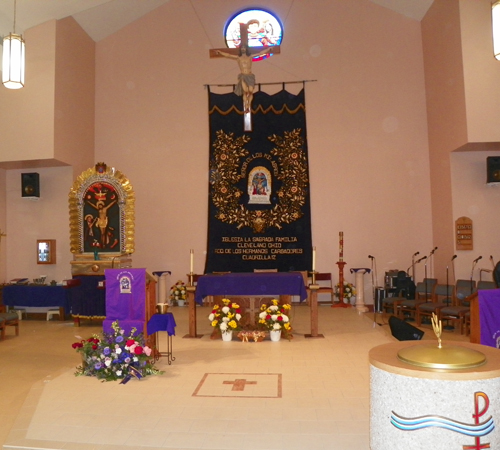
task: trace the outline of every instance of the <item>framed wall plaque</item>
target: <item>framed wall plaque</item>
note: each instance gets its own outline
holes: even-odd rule
[[[471,219],[466,217],[459,217],[455,222],[456,250],[473,250],[473,223]]]

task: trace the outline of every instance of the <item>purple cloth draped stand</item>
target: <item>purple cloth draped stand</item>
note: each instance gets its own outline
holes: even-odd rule
[[[145,332],[146,276],[146,269],[139,269],[122,268],[118,269],[105,269],[106,285],[106,318],[103,322],[103,330],[108,333],[112,332],[111,324],[118,319],[120,327],[125,330],[125,334],[129,334],[132,328],[136,328],[138,334]],[[124,292],[127,287],[131,288],[129,292]]]
[[[159,331],[167,331],[168,335],[171,336],[175,335],[175,329],[176,325],[174,317],[172,313],[168,313],[164,314],[154,314],[148,322],[147,327],[147,331],[148,335],[154,334]]]
[[[489,290],[479,290],[478,295],[480,322],[480,343],[483,345],[490,346],[496,348],[500,348],[500,289],[493,289]]]
[[[213,295],[216,296],[267,296],[290,295],[300,296],[300,301],[307,299],[307,293],[302,274],[295,272],[261,272],[257,273],[233,273],[221,275],[204,275],[199,278],[197,282],[195,297],[195,301],[201,305],[205,296]]]

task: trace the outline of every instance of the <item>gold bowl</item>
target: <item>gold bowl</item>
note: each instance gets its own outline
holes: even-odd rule
[[[156,306],[157,312],[160,314],[166,314],[168,311],[169,306],[168,303],[158,303]]]

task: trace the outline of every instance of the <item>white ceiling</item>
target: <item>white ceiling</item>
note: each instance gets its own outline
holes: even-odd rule
[[[82,27],[96,42],[114,33],[123,27],[170,0],[16,0],[16,26],[15,31],[22,34],[28,29],[52,19],[61,19],[72,15]],[[419,21],[423,18],[423,17],[434,0],[369,0],[377,4]],[[0,0],[0,36],[4,36],[13,31],[14,19],[14,0]]]

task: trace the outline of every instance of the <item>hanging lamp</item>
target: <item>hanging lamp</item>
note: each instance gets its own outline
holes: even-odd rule
[[[2,77],[3,84],[6,88],[13,89],[19,89],[24,87],[25,73],[25,42],[21,35],[15,33],[16,17],[16,0],[14,0],[14,21],[13,32],[3,39]]]

